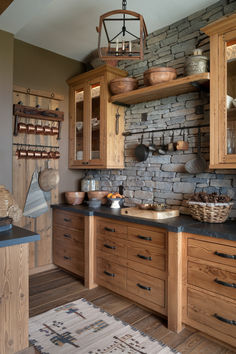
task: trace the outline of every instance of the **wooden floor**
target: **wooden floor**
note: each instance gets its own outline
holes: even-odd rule
[[[85,289],[80,281],[62,270],[57,269],[35,275],[30,277],[30,315],[31,317],[66,303],[83,297],[98,306],[102,308],[108,312],[129,323],[138,329],[174,348],[181,353],[202,354],[231,354],[236,352],[233,348],[227,346],[220,342],[213,341],[199,332],[189,328],[185,328],[181,333],[177,334],[168,330],[166,320],[152,314],[148,311],[136,305],[130,301],[120,296],[116,295],[101,287],[90,290]]]

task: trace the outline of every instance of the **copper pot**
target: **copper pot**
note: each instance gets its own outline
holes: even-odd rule
[[[22,133],[26,133],[27,131],[27,125],[24,123],[20,122],[19,124],[18,122],[18,132]]]
[[[58,135],[59,131],[58,127],[52,127],[51,130],[51,135]]]
[[[51,135],[51,131],[52,133],[51,128],[50,126],[49,126],[45,126],[43,127],[44,135]]]
[[[37,150],[35,150],[34,153],[34,157],[37,158],[41,158],[42,156],[42,152]]]
[[[18,158],[26,158],[27,156],[27,151],[24,149],[20,149],[22,150],[18,150]]]
[[[35,151],[31,150],[28,150],[27,153],[27,158],[34,158],[35,156]]]
[[[30,134],[35,134],[35,126],[32,124],[27,124],[27,133]]]
[[[39,125],[36,125],[35,128],[35,133],[38,134],[44,134],[44,130],[43,126]]]
[[[57,158],[55,156],[55,151],[50,151],[48,153],[48,157],[51,159]]]
[[[48,159],[46,158],[50,157],[48,156],[48,152],[44,150],[44,151],[41,152],[41,154],[42,158]]]
[[[55,158],[58,159],[60,158],[60,153],[61,152],[57,151],[55,153]]]

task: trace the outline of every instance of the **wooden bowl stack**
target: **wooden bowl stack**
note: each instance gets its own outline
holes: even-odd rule
[[[109,86],[111,93],[114,95],[127,92],[134,90],[138,87],[138,81],[134,78],[128,77],[124,77],[126,78],[120,78],[114,79],[110,81]]]
[[[160,83],[169,81],[175,79],[177,76],[176,69],[169,67],[154,67],[145,71],[143,75],[144,77],[144,83],[146,86],[155,85]]]
[[[91,191],[87,192],[88,196],[89,201],[90,200],[94,198],[101,200],[101,204],[103,205],[106,204],[107,200],[107,196],[109,193],[109,191]]]
[[[65,192],[65,197],[67,204],[76,205],[82,204],[85,196],[85,192],[80,192],[76,191],[78,192]]]

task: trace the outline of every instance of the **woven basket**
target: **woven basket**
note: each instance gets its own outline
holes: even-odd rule
[[[14,222],[18,222],[22,216],[22,212],[15,201],[10,193],[6,188],[4,185],[0,185],[0,218],[5,218],[9,217],[9,218],[13,219]]]
[[[225,203],[206,203],[193,201],[189,201],[187,202],[192,218],[202,222],[215,223],[222,223],[226,221],[228,217],[232,207],[234,203],[233,202]]]

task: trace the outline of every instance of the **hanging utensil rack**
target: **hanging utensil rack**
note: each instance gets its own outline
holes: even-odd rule
[[[58,133],[57,138],[59,141],[60,137],[60,133],[61,123],[64,119],[64,112],[57,110],[49,110],[41,109],[36,107],[26,106],[22,104],[18,103],[13,105],[13,115],[15,116],[14,129],[14,136],[18,136],[18,127],[19,117],[23,118],[27,118],[41,120],[53,121],[58,123]]]
[[[125,132],[121,135],[125,136],[138,135],[146,133],[167,132],[165,131],[187,130],[197,128],[209,127],[211,125],[207,124],[202,124],[204,125],[195,125],[186,127],[170,128],[161,129],[151,130],[142,131],[134,132]]]

